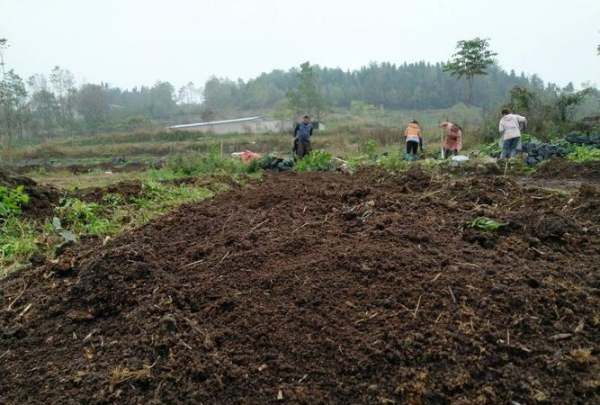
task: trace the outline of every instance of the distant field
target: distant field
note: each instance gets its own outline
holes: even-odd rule
[[[224,154],[246,150],[262,153],[272,152],[282,154],[291,154],[291,133],[274,134],[235,134],[219,135],[203,134],[194,132],[157,130],[152,132],[110,133],[91,136],[62,137],[36,144],[28,143],[16,146],[12,153],[13,164],[21,165],[68,164],[90,164],[109,161],[114,158],[123,158],[129,160],[149,161],[174,155],[206,153],[216,147]],[[371,111],[365,112],[337,111],[328,115],[324,121],[327,127],[326,131],[317,133],[314,138],[314,147],[327,150],[337,155],[343,156],[360,152],[361,146],[373,139],[381,149],[401,147],[403,129],[407,122],[413,119],[419,120],[424,128],[425,141],[429,148],[438,147],[440,134],[438,123],[447,119],[451,119],[465,127],[467,144],[477,143],[483,115],[479,109],[456,105],[453,109],[424,111]]]

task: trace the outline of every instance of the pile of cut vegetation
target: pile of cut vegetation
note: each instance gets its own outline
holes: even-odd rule
[[[600,231],[595,223],[600,207],[587,200],[597,192],[588,190],[569,196],[537,188],[524,188],[504,177],[439,178],[415,169],[402,176],[373,169],[351,176],[332,173],[299,173],[267,174],[263,182],[224,193],[209,201],[186,206],[103,245],[66,252],[58,261],[0,279],[0,391],[6,404],[67,403],[114,404],[147,403],[370,403],[446,404],[551,403],[588,404],[600,402],[600,272]]]

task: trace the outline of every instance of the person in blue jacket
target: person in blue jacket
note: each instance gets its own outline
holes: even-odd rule
[[[294,152],[298,158],[302,158],[310,153],[311,149],[311,139],[313,132],[313,126],[308,115],[305,115],[302,121],[295,126],[294,131]]]

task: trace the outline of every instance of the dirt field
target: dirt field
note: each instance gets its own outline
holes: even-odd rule
[[[377,404],[600,404],[600,190],[586,184],[570,195],[524,186],[504,177],[435,178],[416,169],[403,176],[371,170],[350,176],[333,173],[268,174],[262,182],[225,193],[210,201],[183,207],[161,219],[106,243],[65,253],[58,262],[0,279],[0,403],[15,404],[161,404],[370,403]],[[508,224],[497,232],[478,231],[466,225],[481,215]]]

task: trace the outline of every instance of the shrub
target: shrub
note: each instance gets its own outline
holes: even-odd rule
[[[29,202],[29,197],[24,191],[23,186],[18,186],[15,188],[9,188],[4,186],[0,186],[0,217],[4,218],[20,214],[22,205],[23,205]]]
[[[332,155],[325,151],[319,150],[315,150],[306,156],[302,159],[298,161],[296,165],[296,169],[298,172],[315,171],[328,171],[334,168],[332,161]]]

